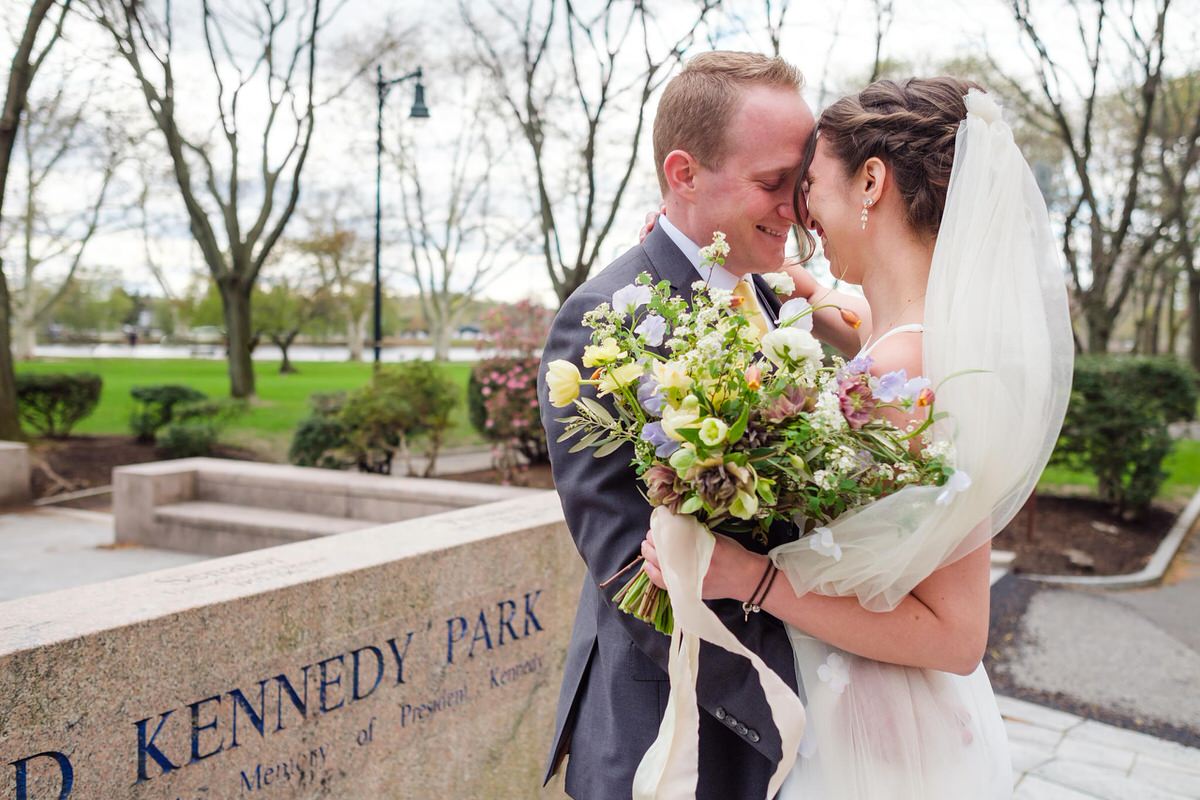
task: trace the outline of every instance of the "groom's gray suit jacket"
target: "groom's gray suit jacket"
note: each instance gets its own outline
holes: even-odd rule
[[[554,478],[570,531],[587,568],[565,665],[546,782],[569,751],[565,788],[576,800],[617,800],[630,797],[634,770],[657,734],[668,698],[667,667],[669,638],[617,609],[610,599],[632,572],[603,591],[597,586],[635,558],[649,525],[650,507],[638,490],[639,482],[630,466],[632,446],[595,460],[591,450],[568,453],[575,440],[557,443],[564,426],[556,420],[572,412],[550,406],[544,378],[548,362],[562,358],[579,366],[592,331],[581,324],[582,316],[645,271],[655,281],[668,280],[676,293],[690,300],[698,272],[660,227],[654,228],[642,245],[631,249],[573,293],[556,316],[544,351],[538,386],[542,423],[547,433]],[[769,779],[781,757],[781,743],[755,673],[747,660],[705,643],[701,652],[698,688],[700,715],[700,773],[697,797],[715,800],[764,797]],[[752,614],[746,622],[739,600],[708,602],[727,627],[796,690],[793,652],[781,622],[766,613]],[[794,536],[791,525],[773,528],[767,548],[744,534],[734,537],[759,553]],[[758,295],[772,313],[780,302],[756,276]]]

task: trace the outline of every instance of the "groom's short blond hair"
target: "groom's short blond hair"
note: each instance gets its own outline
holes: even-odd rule
[[[801,72],[783,59],[749,52],[715,51],[701,54],[688,61],[683,70],[668,83],[659,103],[653,131],[654,158],[660,187],[665,196],[668,188],[663,167],[666,156],[674,150],[685,150],[706,168],[719,168],[728,148],[724,133],[739,105],[742,91],[749,86],[769,86],[800,91],[804,84]]]

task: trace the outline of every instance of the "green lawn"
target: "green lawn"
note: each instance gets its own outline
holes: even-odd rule
[[[222,435],[222,441],[255,450],[264,456],[283,461],[294,429],[299,420],[308,415],[308,397],[314,393],[354,389],[366,384],[370,379],[371,365],[366,363],[334,362],[296,362],[297,374],[279,375],[277,361],[256,362],[255,367],[258,399],[248,412],[234,420]],[[73,431],[82,434],[126,434],[130,432],[128,422],[133,405],[129,392],[132,386],[154,384],[181,384],[193,387],[215,398],[228,397],[228,379],[225,361],[173,359],[98,359],[72,358],[18,363],[17,372],[55,373],[60,372],[93,372],[102,376],[103,386],[100,402],[93,414],[81,422]],[[449,447],[481,444],[482,440],[469,424],[465,404],[465,391],[471,363],[449,362],[440,365],[463,389],[463,402],[456,408],[447,441]]]

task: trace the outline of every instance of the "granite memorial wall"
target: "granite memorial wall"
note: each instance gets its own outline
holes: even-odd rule
[[[1,603],[0,607],[0,800],[299,798],[531,798],[556,795],[539,787],[583,567],[563,524],[558,498],[551,492]]]

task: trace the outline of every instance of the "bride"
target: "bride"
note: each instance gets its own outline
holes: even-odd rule
[[[820,117],[796,194],[796,216],[821,240],[834,278],[861,286],[864,299],[823,288],[801,266],[789,267],[798,298],[855,311],[863,323],[855,330],[833,306],[814,313],[815,334],[879,376],[899,370],[931,379],[944,419],[935,424],[929,446],[953,448],[958,472],[945,487],[909,487],[837,520],[827,528],[760,556],[719,534],[703,582],[703,599],[749,599],[771,562],[787,580],[775,580],[757,607],[786,623],[796,658],[806,719],[799,751],[778,796],[784,800],[948,800],[1011,797],[1012,776],[1005,732],[982,661],[989,623],[990,538],[1006,525],[1032,491],[1057,437],[1070,387],[1073,352],[1063,278],[1044,203],[995,101],[973,84],[952,78],[880,81],[831,105]],[[666,587],[659,568],[663,554],[649,535],[641,548],[652,581]],[[889,410],[890,419],[904,428],[911,420]]]

